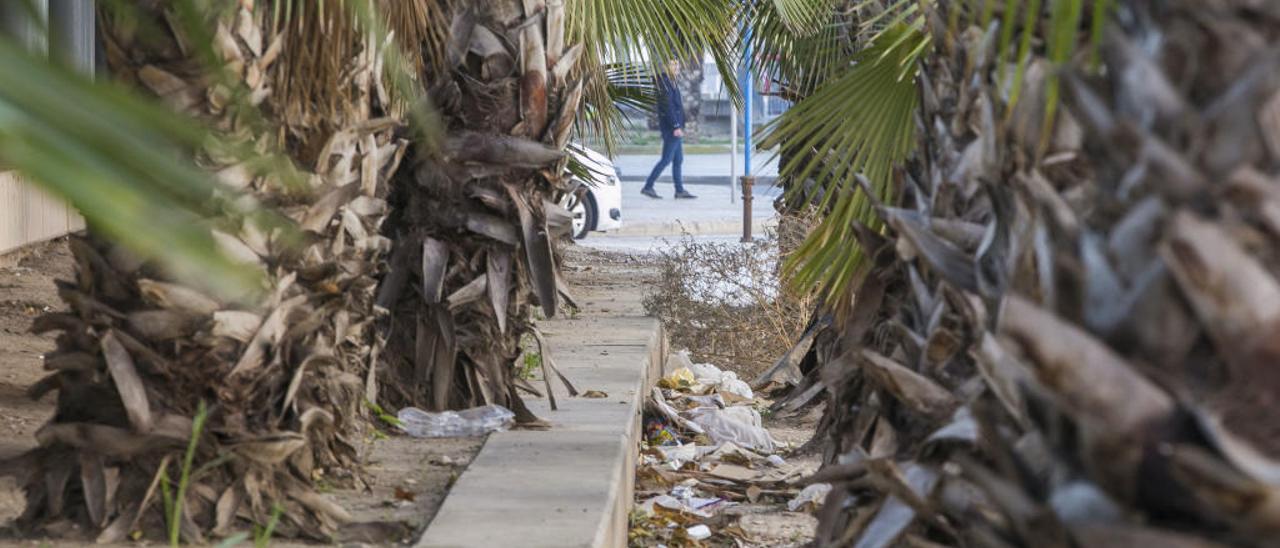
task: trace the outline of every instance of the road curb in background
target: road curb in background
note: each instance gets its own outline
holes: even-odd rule
[[[736,235],[742,232],[742,220],[717,220],[715,221],[701,221],[624,223],[622,228],[604,233],[593,233],[587,238],[642,236],[670,236],[677,237],[685,235],[697,236],[720,235]],[[763,234],[766,230],[777,227],[777,221],[773,218],[752,222],[753,233]]]
[[[731,181],[729,176],[686,176],[682,177],[684,185],[715,186],[728,186]],[[771,188],[775,185],[777,178],[770,176],[763,176],[756,179],[756,184],[758,188]],[[642,183],[646,181],[645,177],[624,176],[620,180],[625,183]],[[673,179],[669,176],[661,176],[656,181],[657,184],[673,184]]]

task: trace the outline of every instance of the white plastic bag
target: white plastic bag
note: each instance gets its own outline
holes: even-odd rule
[[[737,378],[736,374],[731,372],[724,372],[717,388],[721,392],[731,393],[740,397],[746,400],[750,400],[754,399],[753,391],[747,383]]]
[[[797,511],[802,508],[811,505],[815,508],[821,505],[832,488],[831,484],[823,483],[816,483],[807,486],[790,501],[787,504],[788,509],[793,512]]]
[[[687,411],[683,414],[704,430],[707,436],[717,443],[732,442],[742,447],[759,451],[768,454],[774,453],[778,444],[762,426],[760,414],[748,406],[735,406],[722,409],[707,407],[702,407]]]

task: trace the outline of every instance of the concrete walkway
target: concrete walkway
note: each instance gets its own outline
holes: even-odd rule
[[[553,361],[581,392],[596,390],[607,395],[599,398],[567,397],[558,381],[555,385],[559,410],[553,412],[544,398],[527,400],[533,412],[553,425],[548,431],[511,431],[492,434],[477,457],[456,482],[438,514],[416,546],[423,547],[622,547],[627,545],[628,515],[633,496],[635,461],[642,432],[640,421],[645,394],[660,375],[668,349],[659,322],[642,316],[638,295],[588,291],[579,297],[585,313],[576,319],[560,319],[538,322],[548,341]]]
[[[736,161],[738,175],[742,174],[742,154],[731,155],[727,153],[711,154],[685,154],[682,170],[682,174],[686,184],[695,185],[725,185],[729,184],[731,161]],[[614,163],[621,171],[623,181],[644,181],[650,173],[659,158],[659,154],[623,154],[614,158]],[[752,173],[767,183],[777,178],[778,170],[777,158],[772,151],[757,151],[752,154]],[[670,168],[657,180],[667,183],[671,182]]]
[[[657,200],[639,194],[644,182],[623,180],[622,185],[622,229],[608,232],[606,236],[676,236],[687,233],[693,235],[718,234],[741,234],[743,204],[740,195],[734,195],[734,201],[730,202],[730,189],[727,185],[695,187],[688,189],[699,197],[693,200],[673,200],[674,188],[668,183],[658,183],[656,189],[665,198]],[[780,194],[780,189],[767,185],[756,185],[753,194],[752,212],[754,232],[760,234],[766,226],[775,225],[773,202]],[[601,232],[588,235],[587,241],[601,237]]]

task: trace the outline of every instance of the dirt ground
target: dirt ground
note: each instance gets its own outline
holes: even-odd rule
[[[365,479],[369,489],[333,489],[329,493],[354,516],[356,524],[344,528],[342,540],[348,542],[367,542],[381,545],[412,541],[439,509],[448,489],[480,450],[484,438],[447,438],[421,440],[395,435],[373,437],[365,441]],[[53,394],[37,402],[25,397],[26,388],[43,376],[42,355],[54,348],[53,337],[30,334],[31,320],[44,312],[61,308],[54,280],[74,278],[74,261],[63,239],[23,249],[18,253],[0,257],[0,461],[36,446],[34,432],[53,415]],[[75,530],[48,536],[23,536],[14,529],[11,522],[23,512],[25,498],[12,478],[0,477],[0,546],[82,546],[85,539]]]
[[[73,261],[63,240],[30,247],[6,257],[0,268],[0,460],[16,455],[35,446],[34,432],[53,414],[52,394],[41,401],[32,401],[25,394],[27,388],[43,376],[42,355],[54,348],[53,335],[39,336],[29,333],[32,319],[43,312],[62,308],[53,279],[70,279],[74,276]],[[0,476],[0,524],[7,523],[20,514],[25,501],[12,479]]]

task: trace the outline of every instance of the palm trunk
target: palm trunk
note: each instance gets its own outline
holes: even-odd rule
[[[218,222],[213,233],[226,252],[264,273],[263,298],[249,306],[211,298],[129,255],[93,231],[72,241],[78,276],[60,288],[70,310],[37,320],[36,331],[62,331],[48,377],[32,388],[33,398],[56,390],[58,412],[38,434],[40,446],[8,469],[28,471],[26,527],[72,518],[107,542],[165,529],[170,515],[161,502],[185,474],[183,450],[192,443],[196,470],[184,497],[179,526],[184,540],[197,542],[269,521],[274,504],[284,508],[278,535],[330,538],[347,513],[314,489],[314,478],[359,483],[356,447],[367,424],[364,401],[444,409],[488,402],[511,406],[523,422],[536,422],[515,393],[512,368],[535,301],[545,316],[555,315],[560,288],[551,241],[568,228],[568,217],[547,199],[564,189],[565,149],[583,89],[569,78],[577,57],[564,49],[563,2],[391,3],[387,16],[441,117],[442,141],[414,148],[411,170],[397,170],[410,146],[399,134],[402,103],[382,78],[386,51],[342,2],[218,5],[206,22],[219,67],[210,69],[198,38],[183,31],[182,14],[160,6],[138,20],[104,9],[107,58],[115,77],[147,89],[174,107],[206,121],[228,140],[260,150],[286,150],[305,187],[284,187],[275,175],[256,175],[250,164],[211,149],[194,155],[229,187],[225,191],[277,207],[303,236],[295,246],[285,232],[251,219]],[[208,403],[207,421],[195,428],[202,402]]]
[[[454,16],[449,70],[431,79],[431,96],[448,129],[440,151],[415,155],[413,171],[405,171],[395,180],[395,213],[384,231],[397,242],[391,271],[384,281],[378,303],[391,310],[387,352],[388,374],[383,377],[382,391],[391,402],[441,409],[491,403],[512,407],[521,422],[535,421],[515,392],[512,365],[520,352],[520,337],[532,329],[534,303],[547,318],[556,313],[560,285],[551,242],[567,227],[564,212],[549,199],[564,188],[565,148],[582,93],[581,83],[568,79],[575,55],[564,55],[563,3],[509,0],[500,2],[463,2]]]
[[[50,375],[31,388],[32,397],[56,391],[57,415],[37,433],[40,446],[22,458],[28,507],[20,522],[29,527],[70,518],[105,541],[118,541],[138,530],[153,536],[170,526],[163,499],[189,471],[194,474],[181,502],[181,538],[196,543],[269,521],[274,504],[284,509],[278,535],[329,538],[346,517],[345,511],[313,489],[314,477],[351,482],[364,421],[365,380],[377,355],[373,306],[379,265],[391,242],[377,233],[386,211],[387,182],[407,149],[377,97],[379,54],[352,28],[332,28],[325,41],[348,55],[324,59],[338,67],[323,84],[342,91],[343,102],[323,104],[298,100],[305,93],[281,85],[314,54],[301,17],[289,28],[278,27],[268,8],[222,10],[207,23],[214,34],[214,50],[232,81],[220,85],[199,58],[201,50],[167,8],[155,8],[139,21],[104,8],[102,15],[108,63],[115,78],[139,85],[180,110],[207,121],[231,142],[264,149],[283,146],[307,182],[303,188],[286,187],[274,177],[259,175],[248,164],[211,150],[194,151],[197,161],[217,174],[229,192],[277,206],[302,234],[302,245],[291,245],[276,228],[248,219],[221,222],[211,228],[225,252],[264,274],[263,298],[247,305],[218,300],[169,277],[153,265],[135,259],[92,229],[71,241],[78,277],[59,286],[69,310],[37,319],[36,332],[60,331],[57,350],[46,358]],[[265,123],[256,125],[232,97],[234,92],[269,115]],[[187,445],[195,446],[193,470],[182,464]],[[208,412],[201,431],[192,426],[206,403]]]
[[[1272,41],[1280,30],[1280,11],[1258,3],[1124,2],[1104,44],[1105,73],[1089,77],[1079,68],[1063,75],[1068,100],[1051,131],[1042,131],[1051,68],[1038,52],[1027,70],[1019,106],[1011,108],[997,86],[1006,67],[994,66],[990,45],[997,30],[972,28],[927,61],[922,82],[922,135],[916,159],[899,174],[901,203],[880,209],[891,230],[886,236],[863,230],[859,240],[874,260],[834,341],[814,351],[823,363],[805,383],[827,383],[829,462],[817,479],[833,483],[818,532],[820,545],[1218,545],[1262,545],[1276,534],[1279,450],[1272,425],[1279,388],[1272,331],[1280,314],[1280,267],[1275,254],[1280,228],[1270,210],[1277,201],[1276,97],[1280,96]]]

